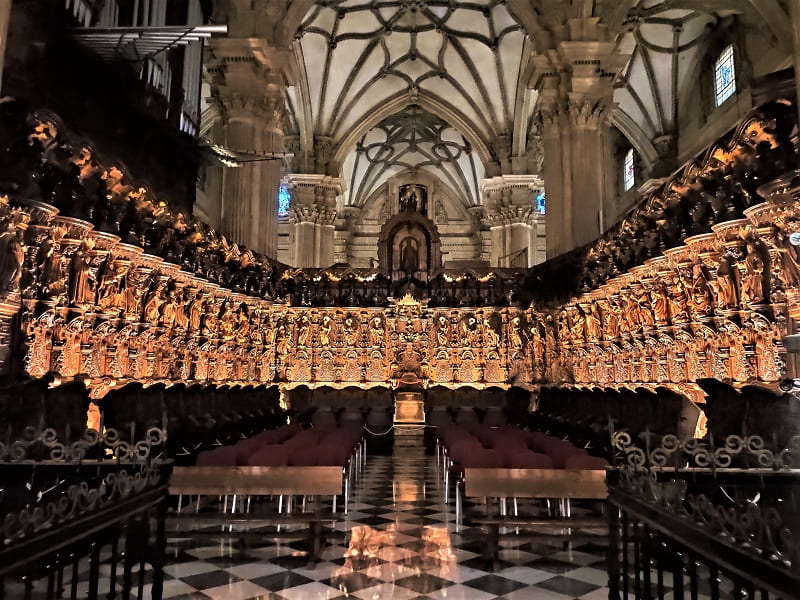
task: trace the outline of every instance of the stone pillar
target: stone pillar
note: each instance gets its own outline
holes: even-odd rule
[[[257,39],[221,39],[212,41],[213,61],[210,68],[214,75],[212,94],[219,106],[223,122],[217,143],[228,149],[239,153],[248,158],[239,166],[225,168],[222,175],[221,232],[233,241],[273,258],[277,257],[277,197],[281,176],[281,162],[270,157],[271,153],[283,152],[283,138],[281,122],[285,109],[285,88],[281,71],[287,57]]]
[[[353,206],[344,206],[342,210],[337,214],[336,224],[336,228],[334,236],[334,263],[351,263],[351,248],[350,246],[353,235],[355,224],[358,220],[362,212],[361,208]]]
[[[0,97],[2,97],[2,74],[4,63],[5,53],[7,42],[9,24],[12,0],[0,0]]]
[[[544,236],[544,225],[542,217],[536,211],[537,196],[543,191],[543,180],[535,175],[503,175],[482,181],[481,187],[484,198],[484,221],[489,229],[491,240],[489,260],[491,267],[529,267],[542,262],[544,258],[540,249]]]
[[[285,180],[292,197],[290,212],[290,254],[293,266],[300,268],[319,268],[331,266],[335,262],[334,243],[337,198],[343,191],[341,179],[329,176],[312,174],[289,174]]]
[[[606,28],[596,17],[568,19],[562,32],[567,38],[545,52],[533,54],[534,69],[530,85],[538,90],[537,110],[544,151],[544,182],[548,199],[546,218],[547,228],[547,257],[551,258],[594,240],[602,233],[605,208],[612,200],[614,192],[614,168],[611,163],[609,111],[613,104],[613,81],[616,74],[625,64],[626,58],[617,52]]]

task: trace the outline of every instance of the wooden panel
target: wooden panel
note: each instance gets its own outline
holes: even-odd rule
[[[266,495],[270,494],[321,495],[341,494],[343,489],[343,468],[334,466],[285,466],[281,467],[174,467],[170,487],[170,494],[223,494]]]
[[[603,499],[607,497],[607,490],[605,482],[605,470],[537,469],[509,469],[465,468],[465,494],[469,497],[483,497],[554,498],[576,498]]]

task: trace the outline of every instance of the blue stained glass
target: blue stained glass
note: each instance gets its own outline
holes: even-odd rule
[[[545,194],[542,192],[537,195],[536,200],[536,210],[541,214],[545,214]]]
[[[714,81],[715,99],[718,107],[734,94],[736,90],[735,65],[733,48],[731,44],[722,51],[715,64],[714,71]]]
[[[289,190],[284,186],[280,186],[278,194],[278,217],[286,217],[288,216],[291,200],[291,196]]]

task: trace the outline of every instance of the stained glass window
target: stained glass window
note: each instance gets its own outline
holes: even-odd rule
[[[542,192],[537,195],[536,200],[536,210],[541,214],[545,214],[545,194],[546,193]]]
[[[635,181],[634,151],[631,147],[625,155],[623,169],[623,173],[624,191],[628,191],[634,187]]]
[[[722,52],[715,63],[714,72],[714,84],[716,103],[717,107],[721,105],[730,97],[735,93],[736,89],[734,56],[732,45],[728,45]]]
[[[289,190],[285,186],[281,185],[278,192],[278,217],[286,217],[288,216],[291,200],[291,196]]]

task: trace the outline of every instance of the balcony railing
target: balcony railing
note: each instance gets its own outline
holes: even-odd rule
[[[107,61],[126,61],[136,64],[139,76],[149,89],[163,97],[164,115],[182,132],[195,137],[198,132],[203,45],[204,40],[216,34],[227,33],[226,25],[204,25],[199,0],[189,0],[184,24],[167,24],[167,5],[165,0],[138,0],[126,11],[122,11],[117,0],[109,0],[99,3],[94,0],[65,0],[65,8],[75,25],[72,31],[76,38]],[[176,99],[176,80],[180,82],[182,94]],[[173,52],[181,52],[181,60],[175,61],[172,57]],[[177,111],[177,118],[171,116]]]

